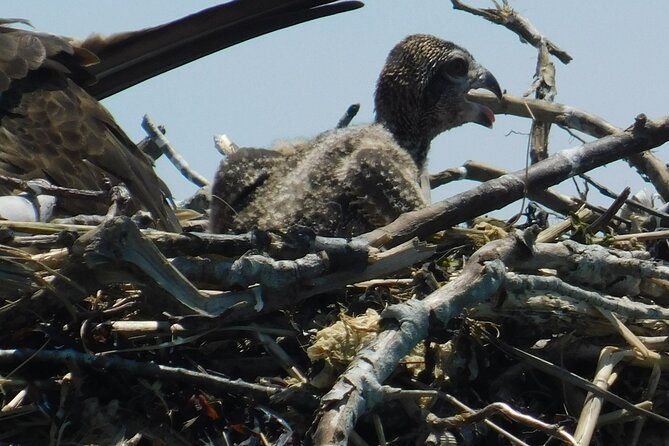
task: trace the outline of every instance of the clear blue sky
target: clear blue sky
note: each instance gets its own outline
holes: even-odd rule
[[[138,85],[103,101],[126,131],[136,141],[145,136],[139,124],[145,112],[167,127],[169,139],[197,171],[211,179],[220,159],[211,142],[214,134],[225,133],[239,145],[265,147],[277,140],[310,137],[334,125],[350,103],[359,102],[362,106],[356,124],[373,120],[373,91],[375,79],[390,48],[404,36],[414,33],[430,33],[456,42],[469,49],[479,62],[493,72],[505,90],[521,96],[532,82],[537,52],[506,29],[452,8],[449,0],[368,0],[364,8],[279,31],[232,47]],[[595,113],[619,126],[628,126],[639,112],[654,118],[669,113],[665,27],[669,20],[669,4],[662,0],[635,2],[615,0],[566,0],[547,2],[532,0],[515,0],[512,5],[532,21],[537,28],[575,58],[566,66],[556,61],[558,92],[556,100]],[[28,18],[38,30],[64,35],[83,37],[92,32],[109,33],[153,26],[220,2],[200,0],[184,2],[108,0],[87,1],[79,0],[62,1],[24,0],[3,4],[3,16]],[[499,116],[493,131],[472,124],[448,132],[433,142],[428,169],[436,172],[473,158],[514,171],[524,166],[528,120]],[[616,192],[630,184],[635,192],[644,184],[622,161],[599,170],[596,176]],[[179,200],[195,191],[165,160],[159,161],[158,172]],[[552,152],[579,144],[555,127],[551,135]],[[465,183],[440,187],[432,198],[442,199],[473,185]],[[666,147],[656,151],[662,159],[668,159]],[[491,2],[471,0],[478,6],[491,7]],[[574,191],[568,184],[559,190],[570,193]]]

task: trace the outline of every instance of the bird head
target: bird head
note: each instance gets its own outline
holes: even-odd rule
[[[420,168],[424,165],[431,140],[444,131],[471,121],[491,128],[494,121],[494,114],[488,107],[466,100],[467,91],[480,88],[489,90],[501,98],[502,91],[495,77],[477,62],[468,51],[451,42],[429,35],[413,35],[404,39],[391,50],[377,82],[375,97],[376,120],[392,132],[398,143],[410,153]]]

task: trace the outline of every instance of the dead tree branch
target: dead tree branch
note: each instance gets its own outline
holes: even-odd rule
[[[504,26],[519,36],[522,40],[527,42],[538,49],[544,41],[547,48],[550,53],[559,59],[562,63],[567,64],[573,59],[568,53],[543,36],[528,20],[520,15],[509,6],[508,1],[504,0],[502,6],[498,5],[496,9],[488,9],[476,8],[469,6],[458,0],[451,0],[454,9],[468,12],[474,15],[482,17],[490,22]]]
[[[523,98],[505,94],[501,101],[491,94],[483,91],[468,92],[470,98],[489,107],[497,114],[505,114],[554,123],[564,128],[576,130],[597,138],[618,133],[623,130],[616,127],[597,116],[564,104],[552,103],[540,100]],[[666,165],[649,151],[629,155],[626,161],[654,186],[665,202],[669,201],[669,170]]]
[[[557,92],[555,81],[555,68],[549,57],[546,43],[543,39],[538,49],[538,58],[534,81],[531,87],[535,94],[536,99],[544,100],[552,103]],[[533,119],[530,134],[530,155],[531,163],[534,164],[548,157],[548,146],[551,123]]]
[[[41,364],[66,363],[74,363],[84,366],[89,366],[102,370],[129,373],[142,377],[149,377],[183,381],[212,388],[216,388],[226,391],[261,399],[268,399],[271,395],[281,392],[279,388],[260,385],[253,383],[248,383],[241,380],[232,380],[213,375],[191,371],[186,369],[156,364],[152,362],[139,362],[123,358],[82,353],[72,350],[39,350],[24,348],[20,349],[0,350],[0,363],[17,365],[36,362]]]
[[[389,308],[382,316],[389,321],[395,321],[393,326],[381,332],[372,345],[360,352],[345,373],[341,375],[331,390],[322,398],[318,424],[313,439],[315,444],[346,445],[348,437],[360,416],[371,409],[382,400],[382,384],[393,371],[401,359],[422,339],[427,335],[431,316],[443,323],[461,313],[463,309],[487,299],[502,286],[504,270],[502,259],[519,249],[511,238],[487,245],[469,260],[460,276],[421,301],[413,300]]]
[[[390,224],[359,237],[375,245],[400,243],[413,237],[424,238],[434,233],[482,214],[502,207],[522,197],[526,190],[543,190],[566,179],[619,159],[659,146],[669,140],[669,117],[654,121],[648,120],[643,116],[639,116],[635,124],[628,130],[571,149],[563,150],[530,168],[489,181],[473,189],[432,205],[426,208],[404,214]]]
[[[183,176],[197,186],[202,187],[208,185],[209,181],[197,172],[192,169],[188,163],[174,148],[164,134],[148,115],[144,115],[142,122],[142,126],[149,136]]]
[[[568,105],[536,99],[526,98],[507,94],[500,100],[490,93],[479,90],[468,92],[468,97],[491,108],[497,114],[504,114],[550,122],[571,129],[579,131],[591,136],[598,138],[620,132],[620,128],[614,126],[603,119],[595,115]]]
[[[430,180],[431,187],[434,188],[447,183],[456,179],[466,179],[483,182],[500,177],[509,173],[508,171],[484,164],[477,161],[467,161],[461,167],[444,171],[431,175]],[[535,201],[550,209],[565,215],[576,211],[583,205],[580,201],[556,192],[548,190],[543,190],[535,191],[529,190],[527,194],[530,199]]]

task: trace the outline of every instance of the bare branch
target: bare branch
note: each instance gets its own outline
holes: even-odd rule
[[[611,162],[660,145],[669,140],[669,116],[655,121],[648,121],[643,117],[639,117],[636,124],[630,129],[556,154],[530,168],[489,181],[473,189],[432,205],[426,208],[404,214],[390,224],[360,236],[374,245],[400,243],[413,237],[424,237],[487,212],[500,208],[522,197],[526,190],[542,190],[559,183],[570,177]]]
[[[475,423],[487,419],[493,415],[498,414],[502,415],[509,419],[525,425],[533,429],[536,429],[556,438],[570,445],[576,445],[576,443],[571,435],[558,425],[550,425],[530,416],[515,410],[507,404],[503,403],[492,403],[481,409],[470,413],[459,414],[446,418],[441,418],[431,414],[426,421],[433,426],[438,426],[447,428],[452,427],[458,427],[467,424]]]
[[[163,133],[148,115],[145,115],[142,122],[142,126],[149,136],[154,140],[156,144],[185,178],[192,182],[199,187],[203,187],[209,183],[208,180],[191,168],[186,160],[174,149]]]
[[[244,382],[240,379],[232,380],[214,375],[192,371],[187,369],[160,365],[153,362],[140,362],[119,357],[104,356],[88,354],[69,349],[59,350],[39,350],[23,348],[19,349],[0,350],[0,363],[18,364],[24,362],[45,364],[68,363],[72,362],[81,365],[91,366],[101,370],[123,372],[142,377],[150,377],[182,381],[238,394],[251,396],[262,400],[280,392],[279,388]]]
[[[539,47],[538,52],[539,52],[535,77],[532,87],[535,93],[535,98],[552,102],[557,92],[555,82],[555,68],[548,55],[547,46],[543,40]],[[548,157],[548,146],[551,123],[534,119],[533,120],[530,132],[530,155],[531,163],[534,164]]]
[[[506,2],[501,6],[498,5],[497,9],[484,9],[471,7],[458,0],[451,0],[455,10],[462,10],[483,18],[493,23],[501,25],[515,33],[524,41],[537,48],[545,41],[548,51],[566,65],[573,59],[570,55],[542,35],[528,20],[517,13]]]
[[[431,187],[434,188],[447,183],[455,179],[466,179],[483,182],[500,177],[509,173],[508,171],[491,166],[475,161],[468,161],[460,167],[431,175],[430,180]],[[528,190],[528,197],[533,200],[555,211],[565,215],[578,210],[583,205],[580,201],[564,195],[548,190],[537,190],[539,191]]]
[[[491,94],[483,91],[474,91],[467,94],[470,98],[487,106],[498,114],[506,114],[549,122],[553,122],[562,127],[579,131],[598,138],[620,132],[622,129],[616,127],[599,117],[566,105],[533,99],[522,98],[506,94],[501,101]],[[628,163],[638,170],[640,174],[651,182],[665,202],[669,201],[669,171],[666,164],[649,152],[643,152],[629,155],[627,159]]]

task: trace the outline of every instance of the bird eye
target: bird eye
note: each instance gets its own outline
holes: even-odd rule
[[[465,59],[460,57],[457,57],[452,60],[446,63],[444,67],[445,72],[451,77],[464,77],[467,73],[469,68],[468,63]]]

